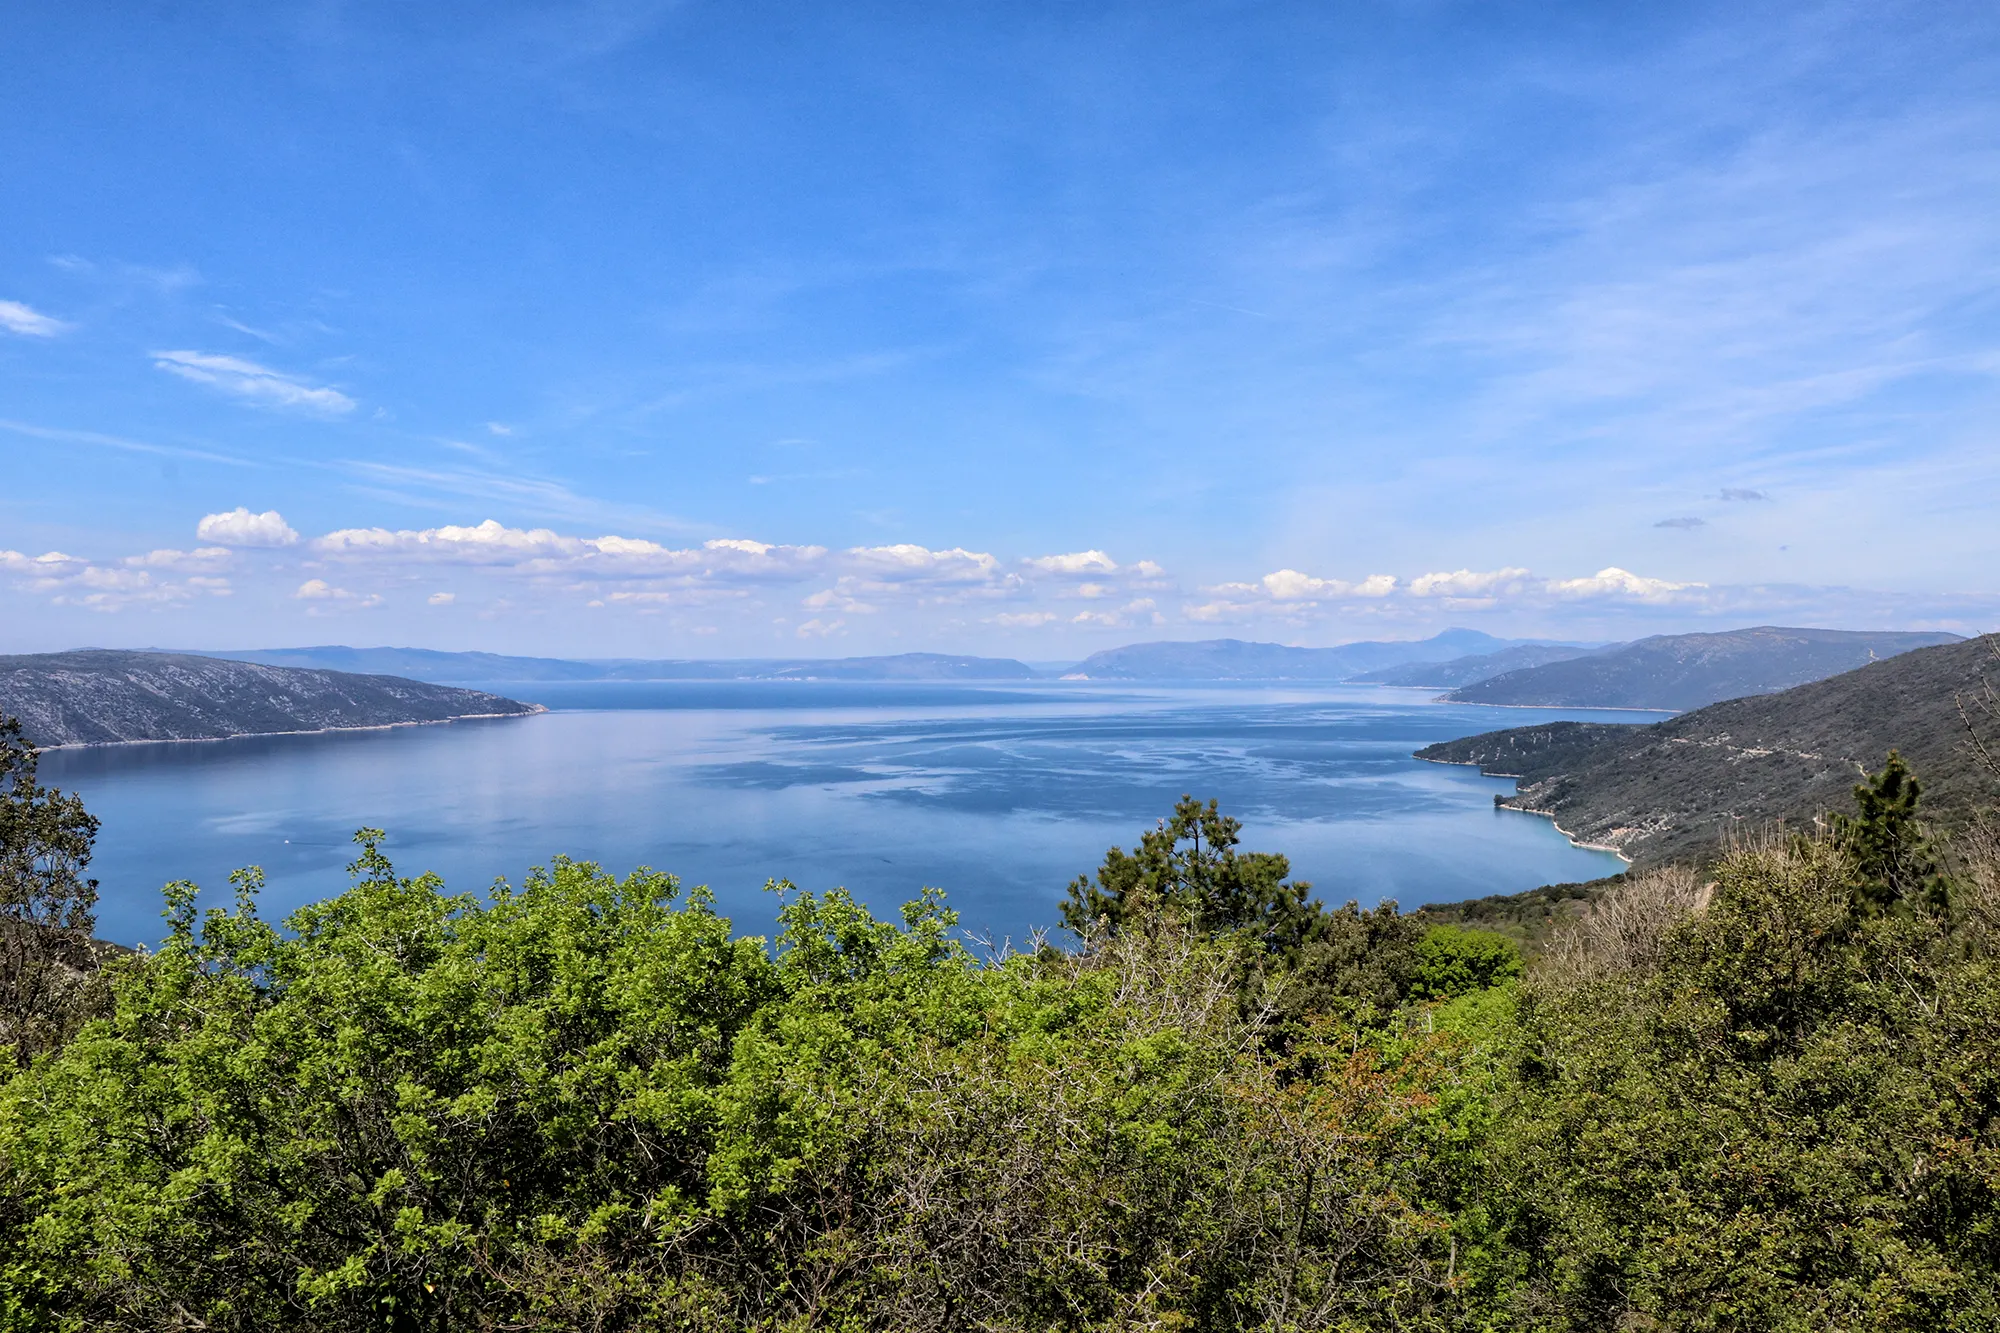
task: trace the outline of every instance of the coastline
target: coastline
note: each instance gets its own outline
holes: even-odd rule
[[[1483,707],[1547,711],[1553,709],[1570,709],[1594,711],[1639,712],[1654,714],[1664,714],[1668,717],[1680,716],[1688,710],[1581,704],[1535,704],[1529,703],[1515,704],[1453,699],[1449,694],[1435,696],[1431,702]]]
[[[352,732],[386,730],[404,727],[443,725],[465,720],[493,720],[531,716],[551,711],[543,704],[529,704],[520,712],[463,714],[445,718],[404,720],[395,722],[274,731],[248,732],[222,736],[144,738],[110,741],[73,742],[35,747],[37,753],[123,746],[216,743],[246,739],[288,736],[305,736]]]
[[[1553,812],[1533,809],[1496,800],[1494,807],[1548,819],[1557,832],[1578,849],[1607,852],[1616,856],[1626,865],[1634,864],[1633,859],[1617,847],[1608,844],[1585,842],[1562,827]],[[1420,761],[1449,766],[1473,767],[1480,770],[1482,776],[1519,781],[1520,775],[1487,772],[1477,761],[1455,761],[1423,758],[1417,755],[1411,755]]]
[[[1496,808],[1548,819],[1557,832],[1566,838],[1573,846],[1583,850],[1606,852],[1614,855],[1625,865],[1630,866],[1635,862],[1619,848],[1608,844],[1585,842],[1563,828],[1552,812],[1532,809],[1518,806],[1496,803]]]

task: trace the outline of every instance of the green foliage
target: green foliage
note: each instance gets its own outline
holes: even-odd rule
[[[192,885],[169,887],[172,934],[159,954],[119,971],[115,1017],[89,1026],[60,1056],[16,1080],[0,1103],[0,1141],[33,1220],[9,1280],[22,1290],[24,1265],[65,1274],[61,1308],[92,1327],[160,1327],[177,1308],[213,1327],[347,1327],[443,1320],[527,1279],[501,1259],[525,1246],[556,1254],[621,1249],[701,1193],[706,1139],[732,1041],[776,980],[757,942],[736,940],[699,895],[676,910],[674,881],[642,871],[621,881],[567,861],[484,904],[393,873],[367,830],[352,891],[294,915],[285,936],[255,916],[256,875],[239,876],[237,908],[194,922]]]
[[[1366,912],[1351,902],[1336,910],[1322,912],[1310,925],[1296,967],[1277,975],[1279,1012],[1295,1021],[1314,1014],[1354,1014],[1366,1017],[1387,1017],[1408,995],[1417,971],[1416,948],[1425,931],[1420,920],[1400,914],[1393,900]]]
[[[1524,1322],[1564,1330],[1659,1326],[1681,1329],[1986,1329],[2000,1319],[2000,1145],[1993,1128],[2000,1120],[2000,992],[1991,956],[1971,955],[1937,916],[1858,913],[1850,888],[1857,867],[1847,846],[1827,840],[1734,852],[1717,869],[1711,904],[1668,931],[1658,966],[1635,974],[1541,971],[1523,994],[1520,1081],[1504,1106],[1490,1155],[1493,1198],[1507,1205],[1494,1233],[1507,1257],[1495,1295]]]
[[[1417,949],[1425,928],[1390,901],[1364,912],[1355,902],[1331,911],[1311,896],[1309,883],[1289,881],[1289,862],[1279,854],[1238,852],[1241,823],[1219,813],[1216,803],[1183,796],[1172,816],[1144,834],[1137,853],[1110,848],[1093,881],[1080,877],[1070,885],[1062,911],[1066,927],[1086,941],[1132,929],[1135,920],[1155,921],[1162,913],[1186,920],[1196,931],[1240,945],[1239,1000],[1248,1010],[1268,1005],[1280,1019],[1277,1036],[1315,1015],[1338,1014],[1383,1017],[1408,998],[1419,969]]]
[[[0,716],[0,896],[0,1062],[26,1063],[36,1054],[61,1045],[96,997],[88,982],[97,962],[91,943],[97,883],[82,876],[92,854],[98,823],[78,797],[38,785],[36,751],[24,741],[18,720]]]
[[[193,884],[168,885],[165,944],[109,967],[113,1005],[0,1085],[0,1329],[1108,1330],[1994,1330],[2000,1314],[2000,849],[1955,845],[1948,915],[1923,891],[1881,899],[1865,887],[1927,882],[1908,777],[1871,783],[1857,830],[1732,852],[1708,881],[1687,870],[1629,875],[1598,897],[1527,967],[1505,936],[1352,905],[1298,919],[1304,888],[1237,847],[1235,825],[1195,802],[1071,896],[1086,928],[1083,949],[977,958],[954,939],[955,917],[931,890],[887,923],[843,892],[782,894],[776,939],[738,938],[704,892],[643,869],[621,879],[567,859],[478,897],[394,874],[376,830],[362,830],[350,890],[273,926],[257,915],[258,873],[239,872],[234,907],[198,912]]]
[[[1332,1021],[1307,1028],[1281,1061],[1236,1003],[1244,940],[1197,931],[1140,895],[1126,930],[1079,955],[1050,951],[981,964],[951,939],[952,915],[929,893],[892,926],[842,894],[785,894],[777,940],[736,939],[704,894],[643,870],[621,880],[567,860],[480,899],[393,874],[375,830],[362,830],[352,889],[272,927],[256,914],[257,873],[239,874],[235,907],[196,915],[193,885],[169,885],[166,944],[115,969],[116,1009],[0,1091],[0,1327],[294,1329],[486,1327],[1038,1328],[1435,1326],[1453,1301],[1451,1224],[1434,1153],[1435,1086],[1459,1055],[1420,1030],[1390,1041]]]
[[[1408,990],[1414,998],[1435,1000],[1450,999],[1495,987],[1520,976],[1523,965],[1518,947],[1504,935],[1445,924],[1429,927],[1415,947],[1415,970]]]
[[[1062,909],[1063,925],[1084,939],[1100,928],[1116,931],[1128,926],[1140,894],[1148,895],[1171,910],[1185,912],[1199,931],[1236,934],[1287,961],[1295,959],[1314,928],[1320,911],[1307,882],[1289,882],[1289,860],[1274,853],[1238,853],[1241,822],[1219,814],[1217,803],[1183,796],[1170,817],[1142,835],[1139,850],[1129,855],[1114,845],[1092,881],[1082,876],[1070,885]]]
[[[1586,911],[1591,901],[1616,887],[1624,879],[1622,874],[1597,880],[1548,885],[1513,894],[1493,895],[1452,903],[1426,903],[1419,910],[1428,921],[1461,926],[1507,936],[1528,955],[1539,951],[1553,933]]]
[[[1878,912],[1915,904],[1936,912],[1948,909],[1948,888],[1939,862],[1917,814],[1922,788],[1897,751],[1890,751],[1884,769],[1853,789],[1858,812],[1855,816],[1836,816],[1835,827],[1848,843],[1853,861],[1853,888],[1858,902],[1869,910]]]

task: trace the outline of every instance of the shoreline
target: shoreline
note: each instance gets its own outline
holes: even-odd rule
[[[530,704],[521,712],[467,714],[435,719],[413,719],[393,722],[274,731],[249,732],[220,736],[141,738],[123,740],[70,742],[33,748],[39,754],[58,751],[145,745],[217,743],[238,740],[287,736],[306,736],[353,732],[387,730],[404,727],[443,725],[465,720],[494,720],[532,716],[550,711],[546,705]]]
[[[1682,710],[1625,706],[1574,704],[1537,704],[1525,703],[1515,704],[1453,699],[1448,694],[1435,696],[1431,702],[1471,706],[1545,711],[1555,709],[1590,711],[1638,712],[1664,714],[1668,717],[1678,717],[1691,710]]]
[[[1607,844],[1584,842],[1562,827],[1553,812],[1530,809],[1523,807],[1496,803],[1496,808],[1548,819],[1557,832],[1563,836],[1576,848],[1613,854],[1627,867],[1635,862],[1617,847]]]
[[[1607,844],[1585,842],[1562,827],[1553,812],[1533,809],[1496,800],[1495,808],[1548,819],[1557,832],[1578,849],[1611,853],[1628,867],[1635,861],[1618,847]],[[1480,770],[1481,776],[1519,781],[1519,775],[1489,773],[1476,761],[1456,761],[1423,758],[1413,754],[1419,761],[1448,766],[1473,767]]]

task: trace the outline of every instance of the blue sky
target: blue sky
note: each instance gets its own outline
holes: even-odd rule
[[[119,5],[31,0],[11,10],[0,116],[0,648],[388,643],[577,655],[739,655],[950,649],[1056,660],[1136,638],[1231,636],[1305,643],[1424,635],[1446,625],[1593,638],[1763,622],[1988,630],[2000,622],[2000,12],[1981,4],[1350,3]]]

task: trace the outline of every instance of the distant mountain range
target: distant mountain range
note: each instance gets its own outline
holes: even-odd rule
[[[573,681],[744,680],[942,681],[1034,679],[1039,673],[1017,660],[925,653],[832,659],[648,660],[636,659],[578,660],[390,647],[366,648],[331,645],[290,649],[211,651],[205,656],[274,666],[381,674],[433,682],[494,683]]]
[[[1409,641],[1366,641],[1325,648],[1305,648],[1230,639],[1141,643],[1094,654],[1066,673],[1073,678],[1124,680],[1287,680],[1342,681],[1385,668],[1456,659],[1518,646],[1530,641],[1501,639],[1476,630],[1450,629],[1428,639]]]
[[[1950,633],[1871,632],[1764,627],[1723,632],[1659,636],[1472,679],[1445,697],[1455,702],[1509,705],[1682,711],[1729,699],[1784,690],[1921,648],[1961,641]]]
[[[541,712],[541,707],[486,693],[384,676],[283,668],[189,655],[105,650],[82,650],[55,654],[0,656],[0,713],[20,718],[26,738],[39,747],[138,741],[216,739],[246,735],[362,728]]]
[[[1353,682],[1450,689],[1470,684],[1509,672],[1583,656],[1600,650],[1589,645],[1521,644],[1494,652],[1456,658],[1442,662],[1407,663],[1350,677]]]
[[[1518,793],[1501,804],[1552,816],[1562,830],[1581,843],[1611,847],[1643,864],[1711,854],[1733,833],[1759,830],[1773,820],[1806,821],[1823,811],[1851,808],[1851,787],[1898,748],[1926,786],[1925,808],[1947,818],[1992,795],[1992,779],[1974,761],[1956,699],[1980,688],[1982,677],[2000,683],[1999,635],[1910,651],[1837,676],[1774,693],[1724,701],[1654,724],[1561,722],[1495,732],[1425,747],[1416,757],[1439,762],[1474,764],[1490,775],[1518,777]]]
[[[273,666],[391,676],[438,683],[491,685],[581,681],[806,680],[933,682],[1031,680],[1058,674],[1071,679],[1146,681],[1278,680],[1371,683],[1448,689],[1453,701],[1544,706],[1683,710],[1726,698],[1783,689],[1918,647],[1953,641],[1952,635],[1761,628],[1722,633],[1667,636],[1601,647],[1536,640],[1508,640],[1460,627],[1415,641],[1366,641],[1316,649],[1229,639],[1140,643],[1098,653],[1063,671],[1039,670],[1015,659],[924,653],[825,659],[567,659],[390,647],[358,648],[340,645],[208,652],[206,656]]]

